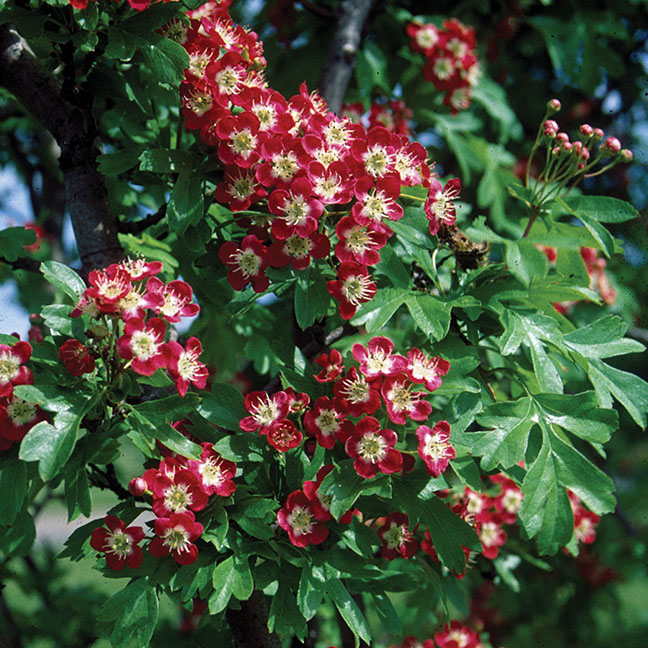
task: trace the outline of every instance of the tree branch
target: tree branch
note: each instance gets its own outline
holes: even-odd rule
[[[363,30],[374,0],[343,0],[340,9],[340,13],[329,51],[325,68],[319,83],[319,89],[320,93],[327,103],[329,109],[335,112],[339,112],[355,65],[357,53],[361,42]]]
[[[143,219],[131,222],[119,222],[119,231],[123,233],[134,234],[138,234],[161,221],[166,216],[167,205],[165,202],[154,214],[149,214]]]
[[[63,175],[67,199],[67,207],[70,214],[84,273],[120,260],[122,256],[122,250],[117,237],[117,220],[108,208],[106,183],[103,177],[97,170],[96,158],[99,152],[95,141],[97,133],[90,111],[69,102],[52,79],[41,72],[36,58],[23,38],[9,25],[0,25],[0,84],[7,88],[44,127],[52,133],[61,150],[59,162]]]
[[[0,255],[0,266],[6,264],[10,266],[15,270],[25,270],[38,273],[40,272],[40,262],[28,257],[23,257],[19,258],[14,261],[9,261]]]

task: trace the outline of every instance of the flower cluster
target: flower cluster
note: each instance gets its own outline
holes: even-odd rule
[[[369,301],[377,291],[368,269],[380,261],[380,252],[393,232],[388,224],[403,217],[403,208],[398,202],[402,186],[422,185],[431,192],[425,211],[434,219],[440,200],[449,201],[448,195],[441,198],[423,147],[407,138],[398,113],[407,114],[401,103],[390,102],[374,112],[369,128],[328,111],[325,102],[302,84],[299,93],[288,99],[265,83],[263,47],[256,34],[236,25],[221,6],[189,12],[190,24],[171,23],[162,32],[183,45],[189,54],[190,64],[181,87],[182,110],[187,128],[198,131],[204,142],[214,147],[223,167],[223,180],[216,186],[215,199],[237,213],[261,203],[269,213],[237,219],[248,231],[242,239],[224,242],[218,256],[227,269],[227,279],[236,291],[251,285],[255,292],[265,291],[269,284],[266,268],[290,266],[299,271],[332,253],[339,263],[337,279],[327,283],[330,294],[340,302],[340,316],[350,319],[359,305]]]
[[[176,341],[165,342],[168,324],[175,324],[185,317],[192,317],[198,314],[200,307],[192,301],[193,290],[185,281],[175,280],[165,284],[156,276],[162,269],[162,262],[147,262],[140,257],[90,272],[88,279],[89,284],[70,316],[77,317],[87,313],[93,317],[107,316],[116,322],[123,322],[123,331],[116,341],[116,348],[119,355],[137,374],[150,376],[158,369],[166,369],[174,381],[179,394],[184,397],[191,383],[198,389],[205,388],[208,376],[207,368],[199,359],[202,349],[200,341],[192,336],[184,347]],[[94,358],[86,347],[76,340],[67,340],[59,350],[59,357],[71,374],[77,376],[94,371],[95,365]]]
[[[600,520],[599,516],[585,508],[578,496],[572,492],[568,490],[568,495],[574,519],[574,534],[578,542],[584,544],[590,544],[594,542],[596,538],[596,528]]]
[[[439,28],[433,24],[409,23],[406,30],[411,39],[410,46],[411,50],[422,53],[426,59],[423,69],[423,78],[434,84],[435,88],[446,93],[442,102],[448,106],[453,114],[468,108],[471,100],[471,92],[479,77],[479,65],[475,50],[476,46],[474,29],[463,25],[457,18],[443,21],[443,27]]]
[[[407,636],[401,645],[393,645],[389,648],[485,648],[478,633],[473,629],[456,620],[452,620],[446,625],[442,631],[436,633],[433,638],[419,640],[412,636]]]
[[[14,345],[0,344],[0,451],[7,450],[16,442],[21,441],[32,426],[41,421],[47,419],[45,413],[36,405],[23,400],[16,395],[13,390],[14,386],[25,384],[31,384],[33,380],[33,373],[26,365],[32,355],[32,346],[27,342],[18,340]]]
[[[237,489],[233,480],[236,473],[236,464],[221,457],[213,448],[213,443],[201,443],[202,452],[198,460],[188,459],[180,455],[168,453],[160,462],[158,468],[149,469],[140,477],[136,477],[128,484],[131,494],[138,497],[146,495],[151,497],[153,513],[156,517],[154,524],[155,537],[150,540],[148,547],[151,554],[159,559],[171,555],[177,564],[186,565],[195,562],[199,552],[195,542],[203,533],[203,525],[197,521],[195,514],[204,509],[213,495],[228,497]],[[127,565],[136,569],[142,561],[142,550],[138,545],[145,537],[140,527],[124,528],[124,523],[110,515],[105,520],[109,530],[96,528],[92,535],[91,546],[98,551],[105,553],[106,562],[109,568],[118,570]],[[177,424],[178,429],[187,433],[182,424]]]
[[[354,123],[360,123],[369,129],[375,126],[382,126],[391,132],[401,135],[412,136],[411,121],[414,113],[400,98],[390,100],[374,100],[371,104],[369,111],[365,111],[364,105],[359,102],[348,104],[342,104],[341,115]]]

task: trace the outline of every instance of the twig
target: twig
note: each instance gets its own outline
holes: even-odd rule
[[[374,0],[343,0],[340,9],[340,16],[330,46],[326,64],[319,85],[320,93],[327,103],[330,111],[339,112],[356,63],[356,58],[362,38],[362,33]]]
[[[26,270],[31,272],[40,273],[40,262],[30,258],[24,257],[19,258],[14,261],[10,261],[0,256],[0,266],[7,264],[15,270]]]
[[[167,204],[163,204],[154,214],[148,214],[145,218],[138,221],[130,222],[119,222],[119,230],[121,233],[134,234],[134,235],[139,234],[148,228],[160,222],[166,216]]]
[[[325,18],[336,18],[336,13],[316,3],[309,0],[299,0],[299,4],[300,4],[306,9],[317,15],[321,16]]]
[[[108,464],[105,471],[100,469],[96,464],[89,464],[91,471],[89,478],[93,485],[103,490],[109,490],[116,494],[120,500],[126,500],[131,498],[130,492],[126,489],[122,487],[117,478],[113,464]]]

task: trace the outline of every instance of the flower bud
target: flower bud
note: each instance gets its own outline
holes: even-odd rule
[[[560,132],[556,134],[556,139],[559,143],[564,144],[568,142],[569,142],[569,137],[567,133],[563,132]]]
[[[604,136],[604,132],[602,129],[598,128],[594,128],[593,133],[593,137],[595,141],[597,141],[602,140]]]
[[[42,330],[38,325],[32,325],[28,331],[28,339],[33,342],[37,343],[42,342],[44,338]]]
[[[145,480],[141,477],[136,477],[129,482],[128,489],[132,495],[137,497],[143,495],[147,489],[147,485]]]
[[[558,125],[555,121],[551,120],[546,120],[543,125],[543,129],[544,135],[551,138],[555,137],[558,130]]]
[[[586,160],[590,159],[590,152],[588,148],[584,146],[583,147],[580,154],[581,159]]]
[[[579,133],[582,137],[587,138],[591,137],[594,129],[588,124],[582,124],[579,128]]]
[[[621,157],[624,162],[628,162],[628,163],[633,161],[633,154],[632,150],[628,149],[622,149],[620,152]]]
[[[579,155],[582,149],[583,145],[581,141],[577,141],[573,143],[573,146],[572,151],[577,155]]]
[[[571,142],[567,141],[561,143],[562,148],[567,151],[570,152],[572,151],[573,145]]]
[[[561,108],[561,102],[556,98],[549,100],[547,104],[547,109],[552,112],[558,112]]]
[[[621,143],[617,138],[613,137],[608,137],[604,143],[604,147],[614,155],[618,154],[621,150]]]
[[[560,156],[561,151],[560,147],[557,146],[553,148],[551,152],[553,156],[557,157]]]

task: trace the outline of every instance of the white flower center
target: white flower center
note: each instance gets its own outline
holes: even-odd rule
[[[252,134],[249,128],[244,128],[243,130],[234,132],[230,139],[232,148],[235,153],[245,158],[249,157],[250,153],[254,150],[257,144],[257,137]]]
[[[146,361],[157,354],[159,345],[152,334],[145,330],[140,331],[135,331],[132,336],[130,346],[132,352],[138,360]]]
[[[173,528],[168,528],[165,532],[163,540],[163,544],[171,550],[182,551],[188,548],[187,545],[190,544],[189,539],[189,532],[185,530],[182,526],[178,525]]]
[[[115,553],[120,559],[124,559],[132,553],[133,549],[132,547],[133,541],[132,537],[121,530],[117,530],[112,533],[107,535],[105,545],[107,553]]]
[[[21,360],[10,351],[2,351],[0,354],[0,384],[5,384],[13,380],[19,375]]]
[[[192,504],[193,500],[192,494],[189,491],[189,486],[186,484],[172,484],[165,492],[164,501],[167,508],[174,512],[181,513],[186,512],[187,508]]]
[[[283,180],[291,178],[295,175],[299,168],[296,155],[292,152],[288,152],[273,157],[272,168],[273,175],[277,178]],[[303,201],[303,197],[299,197]]]
[[[315,420],[316,425],[324,435],[329,435],[336,432],[340,428],[335,411],[333,410],[322,410],[319,415]]]
[[[375,463],[383,459],[387,454],[386,442],[382,436],[374,432],[367,432],[358,443],[358,452],[362,459]]]
[[[314,522],[313,521],[313,516],[310,509],[299,506],[295,506],[288,519],[290,525],[295,535],[308,535],[312,530]]]
[[[408,538],[408,531],[404,525],[399,525],[392,521],[390,528],[383,534],[383,539],[389,549],[397,549],[403,545]]]
[[[240,271],[245,279],[258,275],[261,265],[261,258],[251,249],[247,249],[245,250],[240,250],[230,255],[230,258],[237,264]]]
[[[369,288],[370,283],[370,278],[365,275],[358,275],[356,276],[351,276],[342,281],[342,292],[346,301],[355,306],[366,301],[369,301],[372,295]]]
[[[13,424],[17,426],[24,425],[33,421],[36,416],[36,405],[32,403],[29,403],[15,396],[14,397],[10,404],[6,407],[6,411]]]

